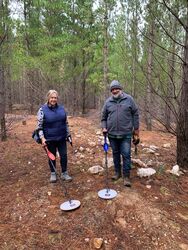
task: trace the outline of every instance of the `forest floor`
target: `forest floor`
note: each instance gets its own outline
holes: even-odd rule
[[[104,151],[101,145],[102,135],[100,131],[99,120],[92,117],[69,117],[70,128],[74,144],[72,149],[68,144],[68,165],[69,171],[73,178],[73,182],[65,183],[69,197],[65,197],[65,190],[60,179],[56,184],[49,183],[50,175],[46,156],[43,148],[32,140],[31,134],[37,124],[35,116],[28,116],[27,125],[23,125],[21,119],[13,123],[7,142],[0,142],[0,193],[1,197],[0,216],[0,249],[12,250],[17,249],[21,250],[28,249],[38,250],[43,249],[84,250],[97,249],[96,242],[101,240],[102,245],[99,249],[113,250],[176,249],[188,250],[188,171],[178,177],[168,172],[175,164],[176,139],[171,135],[158,130],[150,132],[141,129],[141,142],[138,148],[138,153],[135,157],[133,147],[132,158],[140,160],[156,170],[156,174],[150,177],[140,178],[137,174],[138,165],[133,164],[132,175],[132,188],[123,187],[123,179],[113,182],[110,178],[113,173],[113,167],[109,168],[109,188],[116,190],[118,194],[114,199],[105,200],[98,197],[98,191],[106,187],[105,181],[106,177],[105,172],[101,174],[89,174],[88,169],[95,165],[102,165],[104,160]],[[67,212],[60,210],[60,204],[70,199],[80,200],[81,205],[78,209]],[[111,149],[109,149],[108,158],[110,164]],[[60,170],[58,158],[57,170]]]

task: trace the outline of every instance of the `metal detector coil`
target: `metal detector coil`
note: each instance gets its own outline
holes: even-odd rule
[[[76,209],[79,207],[80,207],[81,204],[79,200],[69,200],[71,201],[67,201],[63,203],[60,205],[60,209],[64,211],[68,211]]]
[[[117,192],[115,190],[111,189],[102,189],[104,190],[100,190],[98,193],[98,196],[103,199],[112,199],[116,197],[117,196]]]
[[[107,142],[107,135],[108,134],[104,133],[104,143],[103,147],[105,154],[105,161],[106,177],[106,188],[101,190],[98,192],[98,196],[103,199],[112,199],[117,196],[117,192],[115,190],[111,189],[109,189],[108,180],[108,163],[107,154],[109,147],[108,143]]]
[[[69,199],[69,200],[65,202],[60,205],[60,209],[64,211],[69,211],[77,209],[81,204],[79,200],[73,200]],[[50,161],[54,171],[61,181],[62,183],[62,185],[65,191],[65,197],[69,196],[68,195],[68,193],[67,188],[57,171],[54,165],[53,160],[55,160],[55,156],[48,150],[47,146],[45,147],[44,148],[48,157]]]

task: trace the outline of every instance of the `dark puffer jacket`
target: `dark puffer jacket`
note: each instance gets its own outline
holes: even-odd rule
[[[132,131],[135,130],[139,129],[139,114],[137,106],[135,103],[133,98],[129,95],[123,92],[121,98],[117,99],[110,97],[107,99],[103,107],[102,113],[102,117],[101,122],[102,128],[107,128],[109,134],[114,135],[122,136],[123,135],[128,135],[132,134]]]
[[[46,140],[51,141],[56,141],[65,140],[70,133],[69,134],[69,129],[67,120],[67,116],[63,106],[58,104],[53,107],[49,106],[48,104],[44,104],[39,110],[37,114],[38,123],[37,130],[38,128],[40,138],[45,137]]]

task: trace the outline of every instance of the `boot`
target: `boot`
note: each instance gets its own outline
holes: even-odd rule
[[[129,187],[131,187],[131,184],[130,177],[124,177],[124,186]]]
[[[51,183],[55,183],[57,180],[56,173],[55,172],[51,172],[50,181]]]
[[[121,179],[121,173],[116,173],[114,174],[116,175],[112,176],[112,180],[117,181],[120,177]]]
[[[72,181],[72,177],[70,176],[69,175],[67,171],[66,171],[61,174],[61,178],[66,181]]]

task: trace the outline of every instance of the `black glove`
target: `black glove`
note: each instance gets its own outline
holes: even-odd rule
[[[140,140],[140,139],[137,135],[133,135],[133,137],[132,141],[135,146],[139,144]]]
[[[73,146],[72,139],[71,135],[69,134],[66,139],[70,144],[72,146]]]
[[[103,136],[106,137],[108,133],[106,130],[104,133],[103,131]]]

